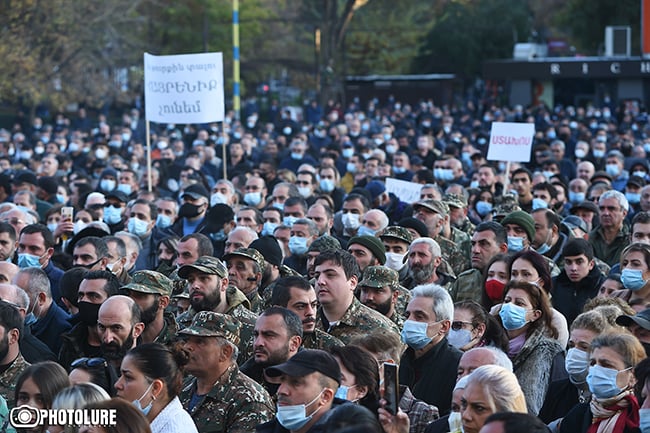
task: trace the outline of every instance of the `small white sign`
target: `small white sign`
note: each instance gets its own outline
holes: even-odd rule
[[[386,178],[385,183],[387,192],[395,194],[402,202],[411,204],[420,200],[420,192],[422,188],[421,184],[410,182],[392,178]]]
[[[206,123],[224,120],[224,89],[222,53],[207,53],[180,55],[156,56],[144,53],[145,112],[147,120],[162,123]]]
[[[497,161],[530,162],[533,140],[535,132],[535,128],[533,123],[493,122],[491,132],[487,156],[488,161]]]

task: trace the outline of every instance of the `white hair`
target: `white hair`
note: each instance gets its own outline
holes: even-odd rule
[[[454,307],[452,299],[447,290],[436,284],[426,284],[414,287],[411,292],[412,298],[421,297],[426,297],[433,300],[433,311],[436,317],[436,321],[449,320],[453,320],[454,314]]]
[[[614,190],[608,190],[601,195],[599,199],[599,205],[601,205],[604,199],[608,199],[612,198],[617,200],[622,209],[624,209],[626,212],[629,211],[629,203],[627,199],[624,194],[618,191]]]
[[[413,246],[420,244],[426,244],[429,248],[429,250],[433,257],[441,257],[442,255],[441,249],[438,243],[433,239],[429,237],[422,237],[413,241],[409,248],[409,252]]]

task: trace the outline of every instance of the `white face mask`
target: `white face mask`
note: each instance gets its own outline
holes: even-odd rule
[[[386,261],[385,266],[391,269],[398,271],[403,267],[403,261],[405,254],[399,254],[391,252],[386,252]]]
[[[342,222],[345,228],[351,230],[357,230],[360,224],[360,215],[349,212],[350,213],[343,214],[342,217]]]

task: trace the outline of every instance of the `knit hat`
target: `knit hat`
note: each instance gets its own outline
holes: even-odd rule
[[[532,217],[527,213],[523,211],[514,211],[508,215],[501,221],[501,225],[505,227],[506,224],[515,224],[519,226],[525,230],[527,234],[529,241],[532,242],[535,236],[535,223]]]
[[[384,265],[386,261],[385,250],[384,245],[379,238],[372,236],[366,235],[361,236],[356,236],[351,238],[348,243],[348,248],[354,244],[358,244],[363,246],[370,250],[374,256],[378,259],[381,265]]]
[[[400,220],[397,224],[399,226],[412,229],[416,231],[421,237],[428,237],[428,230],[425,224],[421,221],[415,218],[411,217],[407,217]]]
[[[259,251],[267,262],[273,265],[278,266],[282,265],[282,251],[280,246],[277,240],[272,236],[263,236],[258,239],[252,242],[248,247]]]

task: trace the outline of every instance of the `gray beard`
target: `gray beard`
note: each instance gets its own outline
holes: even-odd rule
[[[413,279],[416,284],[424,284],[429,282],[435,273],[435,268],[432,263],[428,265],[421,268],[415,269],[409,268],[409,274]]]

